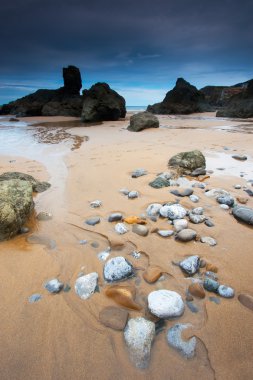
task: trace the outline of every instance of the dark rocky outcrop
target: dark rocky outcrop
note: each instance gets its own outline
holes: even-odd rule
[[[127,129],[131,131],[138,132],[148,128],[158,128],[159,126],[159,122],[158,118],[151,113],[149,112],[142,112],[135,114],[130,117],[130,124]]]
[[[32,191],[40,193],[45,191],[51,186],[50,184],[46,182],[42,182],[38,181],[32,176],[31,175],[19,172],[6,172],[0,175],[0,183],[1,185],[2,181],[13,180],[19,180],[28,182],[32,187]]]
[[[231,97],[229,101],[225,107],[217,112],[216,116],[219,117],[246,118],[253,117],[253,79],[249,81],[248,80],[247,86],[243,91]]]
[[[19,117],[32,116],[73,116],[80,117],[82,108],[83,99],[79,92],[82,86],[81,76],[79,69],[74,66],[69,66],[63,69],[64,86],[55,90],[41,89],[31,94],[2,106],[0,110],[0,114],[12,114]]]
[[[125,118],[126,112],[125,99],[115,91],[111,89],[109,85],[105,83],[97,83],[88,90],[83,90],[83,106],[82,110],[81,121],[86,122],[109,121],[115,121],[121,118]]]
[[[188,175],[192,173],[195,170],[199,168],[204,168],[206,167],[206,163],[204,155],[198,150],[193,150],[195,151],[183,152],[179,153],[169,159],[168,165],[169,167],[173,167],[179,170],[180,174],[184,174]]]
[[[17,234],[20,230],[20,229],[26,221],[34,208],[34,204],[32,196],[32,186],[29,182],[16,179],[0,181],[0,241],[4,240],[9,239]]]
[[[248,85],[248,81],[246,82],[240,83],[230,86],[207,86],[200,89],[200,90],[205,96],[208,103],[212,106],[216,108],[225,107],[223,106],[227,105],[232,96],[242,93]]]
[[[211,109],[207,102],[206,103],[205,95],[195,87],[186,81],[182,78],[178,78],[175,87],[170,91],[166,95],[164,99],[161,103],[157,103],[153,105],[148,105],[147,111],[151,112],[155,114],[188,114],[196,112],[201,112],[210,111]]]

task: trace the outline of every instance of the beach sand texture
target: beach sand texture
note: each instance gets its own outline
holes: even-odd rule
[[[253,257],[253,228],[239,222],[226,210],[221,209],[215,199],[206,197],[203,189],[194,188],[194,194],[201,198],[195,205],[187,196],[179,201],[187,209],[202,206],[205,210],[204,214],[213,220],[215,227],[209,228],[204,224],[188,224],[201,236],[212,236],[217,242],[215,248],[197,241],[181,243],[172,237],[164,238],[150,231],[156,229],[172,229],[167,220],[160,219],[155,223],[147,218],[148,236],[142,237],[132,232],[132,226],[128,224],[129,232],[119,236],[114,229],[115,223],[108,223],[107,218],[112,212],[120,212],[125,216],[141,216],[149,204],[173,201],[177,198],[170,193],[171,188],[154,189],[147,184],[159,173],[166,171],[169,158],[178,152],[199,149],[206,156],[207,169],[215,171],[205,180],[208,189],[221,188],[230,192],[232,196],[249,197],[247,206],[253,208],[253,198],[248,196],[243,189],[234,189],[235,184],[251,186],[247,181],[253,178],[253,120],[232,120],[215,118],[213,112],[181,117],[159,116],[160,128],[136,133],[127,131],[130,113],[125,120],[86,127],[73,118],[25,118],[25,122],[39,122],[28,126],[0,126],[0,172],[19,171],[33,175],[37,179],[51,182],[50,190],[35,196],[35,214],[44,211],[52,213],[53,219],[39,222],[34,215],[28,223],[31,232],[0,243],[0,288],[1,312],[0,379],[8,380],[119,379],[167,379],[176,380],[187,379],[250,380],[253,376],[253,311],[238,302],[238,294],[253,294],[252,279]],[[204,299],[193,298],[198,311],[194,313],[186,306],[183,316],[166,322],[163,330],[157,334],[152,346],[149,367],[144,370],[136,369],[130,360],[122,332],[106,327],[100,322],[99,313],[107,306],[120,306],[105,294],[106,283],[103,278],[103,263],[96,255],[111,246],[110,258],[123,255],[135,267],[135,276],[119,285],[129,285],[136,293],[135,302],[140,306],[140,310],[127,309],[130,317],[144,316],[150,318],[147,312],[147,295],[154,290],[165,289],[177,291],[185,301],[186,290],[191,282],[172,261],[177,262],[190,255],[198,255],[207,262],[217,266],[219,281],[235,289],[235,297],[227,300],[207,291]],[[190,323],[193,327],[184,332],[184,338],[197,337],[196,357],[187,360],[167,344],[167,329],[176,323]],[[81,272],[85,274],[97,271],[99,288],[88,300],[82,300],[74,293],[75,282]],[[56,277],[72,289],[50,295],[42,285],[48,280]],[[143,278],[144,271],[151,265],[159,266],[164,274],[162,279],[150,285]],[[123,188],[139,191],[139,198],[130,199],[119,192]],[[148,174],[138,178],[131,178],[131,172],[138,168],[145,168]],[[92,216],[100,216],[101,222],[95,226],[89,226],[83,222]],[[246,154],[249,160],[243,162],[232,159],[232,154]],[[42,294],[40,302],[29,303],[28,298],[35,293]],[[102,200],[101,208],[90,208],[90,201]],[[130,255],[134,251],[144,252],[139,260]],[[209,297],[218,297],[220,304],[213,302]],[[87,240],[87,244],[80,244],[80,240]]]

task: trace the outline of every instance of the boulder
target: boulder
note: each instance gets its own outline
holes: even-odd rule
[[[80,94],[80,90],[82,85],[81,77],[79,69],[74,66],[68,66],[67,68],[63,68],[63,72],[64,86],[56,90],[40,89],[33,93],[2,106],[0,110],[0,114],[13,114],[20,117],[31,116],[73,116],[80,117],[81,113],[83,100]]]
[[[32,185],[28,182],[16,179],[11,179],[9,180],[1,181],[0,184],[0,241],[9,239],[17,234],[22,226],[28,219],[34,207],[34,204],[32,196]]]
[[[148,105],[147,111],[156,114],[188,114],[196,112],[203,112],[210,111],[210,107],[205,99],[205,95],[194,86],[189,83],[182,78],[178,78],[175,87],[170,91],[166,95],[164,99],[161,103],[157,103],[153,105]]]
[[[158,118],[151,113],[149,112],[141,112],[136,114],[135,114],[130,117],[130,124],[127,129],[130,131],[138,132],[149,128],[159,128],[159,122]]]
[[[194,151],[181,152],[177,154],[170,158],[168,165],[169,167],[173,167],[179,169],[182,174],[190,175],[189,174],[196,169],[202,167],[200,168],[206,167],[206,163],[204,155],[198,150],[194,150]]]
[[[228,103],[223,109],[219,110],[216,114],[217,117],[221,117],[244,118],[248,118],[253,116],[253,79],[249,81],[248,81],[243,91],[231,97]]]
[[[111,89],[109,85],[105,83],[97,83],[88,90],[83,90],[83,106],[81,116],[81,121],[84,122],[112,121],[115,121],[121,118],[125,118],[126,112],[125,99],[115,91]]]
[[[45,182],[41,182],[37,180],[32,176],[31,175],[20,172],[6,172],[0,175],[0,182],[3,181],[14,179],[25,181],[29,182],[32,187],[32,191],[40,193],[43,192],[48,189],[51,185],[49,183]]]

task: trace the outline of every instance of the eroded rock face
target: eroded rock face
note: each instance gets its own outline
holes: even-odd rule
[[[159,122],[158,118],[151,113],[149,112],[142,112],[135,114],[130,117],[130,124],[127,129],[131,131],[137,132],[150,128],[158,128],[159,126]]]
[[[170,91],[166,95],[164,99],[161,103],[157,103],[153,105],[148,105],[147,111],[156,114],[188,114],[196,112],[204,112],[210,110],[210,106],[208,104],[205,99],[205,95],[194,86],[193,86],[182,78],[178,78],[175,87]]]
[[[83,90],[83,105],[81,117],[81,121],[84,122],[112,121],[115,121],[121,118],[125,118],[126,112],[125,99],[115,91],[111,89],[109,85],[105,83],[97,83],[88,90]]]
[[[0,114],[13,114],[19,117],[32,116],[73,116],[80,117],[81,113],[83,100],[80,94],[80,89],[82,85],[81,77],[79,69],[74,66],[68,66],[67,68],[63,68],[63,72],[64,86],[56,90],[40,89],[33,93],[2,106],[0,110]]]
[[[17,234],[22,226],[26,221],[34,208],[34,204],[32,196],[32,185],[28,182],[16,179],[12,179],[10,180],[0,181],[0,241],[4,240],[9,239]]]
[[[216,115],[218,117],[248,118],[253,116],[253,79],[249,81],[245,90],[231,97],[228,103],[223,109],[218,111]]]
[[[181,152],[170,158],[169,163],[168,161],[168,166],[180,169],[181,173],[184,174],[191,174],[191,172],[198,168],[203,167],[201,168],[206,167],[206,163],[204,155],[199,150],[195,150],[193,151]]]

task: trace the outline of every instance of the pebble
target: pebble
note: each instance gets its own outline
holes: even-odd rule
[[[111,249],[109,246],[107,249],[97,254],[98,259],[101,261],[106,261],[106,260],[110,255]]]
[[[159,174],[158,173],[157,177],[160,178],[167,180],[171,179],[173,175],[172,173],[168,172],[163,172]]]
[[[186,304],[188,308],[189,308],[192,313],[196,313],[200,310],[198,308],[194,303],[190,301],[186,301]]]
[[[253,191],[250,189],[245,189],[244,191],[250,196],[252,197],[253,195]]]
[[[126,222],[128,224],[142,224],[142,225],[147,223],[146,220],[136,216],[131,216],[124,218],[124,222]]]
[[[189,196],[189,199],[194,203],[200,202],[199,201],[199,197],[196,195],[193,194]]]
[[[200,260],[199,256],[195,255],[188,257],[179,263],[180,268],[189,275],[194,275],[198,270],[200,266]]]
[[[237,184],[233,186],[235,187],[233,188],[237,189],[241,189],[241,185]]]
[[[105,295],[110,298],[112,299],[118,304],[127,308],[134,310],[141,310],[141,306],[137,304],[134,300],[135,295],[136,291],[135,292],[135,287],[130,285],[126,286],[118,285],[113,285],[105,288]]]
[[[80,240],[79,243],[80,245],[84,245],[88,243],[88,241],[84,239]]]
[[[191,188],[187,188],[183,189],[179,189],[171,190],[170,193],[174,195],[182,197],[189,196],[193,194],[193,189]]]
[[[187,211],[179,204],[174,204],[172,205],[167,205],[163,206],[160,210],[160,215],[167,218],[171,220],[177,219],[181,219],[185,217],[187,213]]]
[[[141,257],[141,253],[137,251],[133,251],[131,254],[135,259],[139,259]]]
[[[118,256],[110,259],[107,261],[104,267],[104,276],[105,280],[110,282],[122,280],[132,276],[133,274],[133,268],[132,264],[123,257],[122,256]]]
[[[202,167],[195,169],[192,173],[191,171],[191,176],[193,176],[206,175],[206,169],[203,167]]]
[[[204,222],[207,227],[214,227],[214,223],[209,219],[206,219],[205,222]]]
[[[217,304],[220,304],[221,301],[220,298],[216,297],[211,297],[213,296],[209,297],[209,299],[212,303],[213,302]]]
[[[188,221],[185,219],[177,219],[173,221],[174,229],[175,227],[176,232],[179,232],[184,229],[187,229],[188,225]]]
[[[41,294],[36,293],[32,295],[28,298],[29,303],[35,303],[41,300],[42,298]]]
[[[237,160],[243,161],[247,160],[247,156],[245,155],[241,155],[235,154],[237,155],[232,155],[232,159],[233,158]]]
[[[152,181],[149,183],[149,187],[150,186],[156,189],[160,189],[161,188],[170,186],[170,181],[167,179],[165,179],[161,177],[158,177],[156,178]]]
[[[126,325],[129,313],[125,310],[117,307],[112,306],[108,306],[101,310],[99,314],[99,319],[101,323],[107,327],[111,328],[115,330],[120,330],[118,331],[124,330],[124,329]]]
[[[98,208],[101,207],[102,203],[103,202],[99,200],[95,200],[95,201],[90,202],[90,207],[94,208]]]
[[[20,228],[20,232],[21,234],[25,234],[29,232],[31,230],[27,227],[23,226]]]
[[[220,284],[216,281],[210,278],[206,277],[205,277],[203,285],[206,290],[212,292],[217,292],[218,289]]]
[[[123,193],[122,194],[127,196],[129,194],[129,190],[125,188],[118,190],[121,192],[119,193]]]
[[[155,216],[159,216],[159,212],[162,207],[162,205],[158,203],[153,203],[148,206],[146,210],[146,214],[150,217]]]
[[[136,169],[131,173],[131,177],[133,178],[137,178],[141,176],[147,175],[147,171],[145,169],[139,168],[140,169]]]
[[[42,212],[39,213],[36,218],[38,219],[36,220],[42,221],[46,221],[51,220],[53,216],[52,215],[51,213],[42,211]]]
[[[173,291],[162,289],[163,290],[152,291],[148,296],[148,307],[151,313],[160,318],[168,318],[181,316],[184,312],[184,303],[180,295]]]
[[[45,289],[49,291],[47,292],[54,293],[58,293],[63,289],[64,285],[64,284],[57,279],[56,278],[51,280],[50,280],[44,284]]]
[[[197,297],[201,299],[205,298],[205,291],[203,287],[200,283],[196,282],[191,284],[190,284],[188,288],[188,292],[195,297]]]
[[[231,195],[226,191],[222,189],[218,188],[215,188],[211,190],[205,192],[205,195],[208,197],[212,197],[210,198],[214,197],[215,198],[219,196],[224,196],[229,195],[227,196]]]
[[[117,233],[120,234],[124,234],[128,232],[128,229],[124,223],[117,223],[114,228]]]
[[[229,206],[225,204],[220,204],[220,208],[226,210],[230,209],[229,208]]]
[[[204,211],[204,208],[202,207],[197,207],[191,210],[191,214],[198,215],[203,215]]]
[[[246,204],[248,202],[249,198],[245,197],[237,197],[236,200],[241,204]]]
[[[253,209],[248,207],[242,206],[237,206],[232,209],[232,213],[235,218],[250,225],[253,225]]]
[[[225,285],[220,285],[218,288],[218,294],[223,297],[226,298],[233,298],[235,294],[234,289]]]
[[[169,345],[178,351],[181,355],[187,359],[192,359],[195,355],[196,346],[197,342],[196,337],[193,337],[186,341],[182,339],[182,331],[188,328],[192,327],[192,325],[190,324],[175,324],[175,325],[168,329],[167,336],[167,340]]]
[[[84,222],[89,225],[94,226],[99,223],[100,223],[100,217],[93,217],[88,219]]]
[[[206,271],[204,275],[205,275],[205,277],[211,278],[213,280],[217,281],[218,279],[218,277],[216,273],[211,271]]]
[[[253,311],[253,296],[252,296],[248,294],[240,294],[238,297],[239,302],[244,306]]]
[[[134,224],[132,227],[132,232],[144,237],[148,235],[149,231],[148,227],[147,227],[144,225]]]
[[[206,218],[204,215],[197,215],[193,214],[190,211],[189,215],[189,218],[191,222],[195,224],[199,224],[204,222]]]
[[[134,191],[130,191],[128,194],[128,198],[130,199],[134,199],[139,197],[139,193],[137,191],[133,190]]]
[[[125,328],[124,333],[124,337],[126,344],[128,348],[129,355],[132,362],[137,368],[142,369],[147,368],[149,363],[150,357],[151,347],[153,340],[155,336],[155,323],[146,319],[141,317],[129,319]]]
[[[108,222],[112,222],[121,221],[123,219],[123,215],[120,213],[113,213],[111,214],[110,214],[108,218]]]
[[[184,229],[182,230],[176,234],[176,239],[183,242],[187,242],[191,241],[195,239],[197,235],[196,231],[195,231],[191,229]]]
[[[154,283],[162,276],[163,272],[161,268],[157,266],[149,266],[143,274],[143,277],[145,281],[151,284]]]
[[[170,230],[158,230],[157,233],[159,236],[167,238],[165,237],[169,237],[173,235],[174,233],[174,231]]]
[[[95,271],[86,275],[81,276],[76,280],[75,285],[75,291],[78,296],[82,299],[85,300],[89,298],[95,291],[97,287],[98,275]]]
[[[232,207],[234,204],[234,198],[230,196],[226,196],[228,195],[224,196],[218,196],[216,199],[218,203],[226,205],[230,207]]]
[[[206,237],[201,237],[200,240],[202,243],[205,243],[209,245],[209,246],[213,246],[217,245],[217,243],[215,239],[211,237],[205,236]]]

